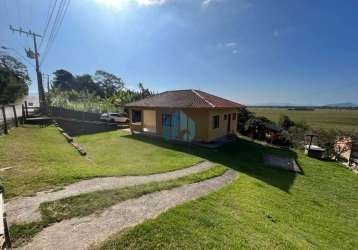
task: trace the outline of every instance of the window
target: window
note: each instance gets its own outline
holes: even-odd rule
[[[132,110],[132,122],[134,123],[141,122],[141,117],[142,115],[140,110]]]
[[[236,113],[233,113],[233,118],[231,119],[236,120]]]
[[[214,117],[213,115],[213,125],[212,123],[213,129],[219,128],[219,123],[220,119],[219,115],[215,115]]]
[[[162,126],[171,127],[172,125],[172,115],[170,114],[162,114]]]
[[[227,120],[227,114],[224,114],[224,120]]]

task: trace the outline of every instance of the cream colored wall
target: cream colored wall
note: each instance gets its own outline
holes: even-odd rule
[[[194,109],[168,109],[160,108],[162,109],[157,109],[157,122],[156,120],[157,128],[157,133],[158,135],[162,135],[163,130],[162,125],[162,121],[161,121],[163,113],[169,114],[173,113],[177,111],[182,111],[190,118],[195,122],[196,126],[196,132],[194,140],[199,141],[205,141],[207,140],[208,132],[208,123],[207,125],[208,110]]]
[[[208,118],[209,119],[208,124],[209,125],[208,130],[208,141],[213,141],[222,137],[229,134],[233,134],[236,133],[237,127],[237,121],[238,117],[237,116],[238,110],[236,109],[216,109],[214,110],[210,110]],[[219,115],[219,128],[213,129],[213,118],[215,115]],[[227,130],[228,122],[228,115],[231,114],[231,120],[230,129],[229,133]],[[236,113],[236,117],[235,121],[233,118],[233,114]],[[224,120],[224,115],[227,114],[227,120]]]
[[[143,123],[143,128],[144,132],[156,133],[156,110],[144,110],[142,111]]]
[[[213,110],[205,109],[175,109],[158,108],[154,109],[151,109],[151,111],[156,111],[156,135],[162,136],[163,129],[162,126],[162,114],[166,113],[170,114],[176,111],[183,111],[195,122],[196,126],[196,134],[194,140],[199,141],[203,141],[207,142],[216,140],[228,134],[236,132],[237,124],[237,114],[235,121],[233,118],[233,114],[238,113],[238,109],[211,109]],[[214,115],[219,115],[220,117],[219,128],[215,129],[212,128],[213,121],[212,120]],[[224,114],[228,114],[231,113],[231,120],[230,133],[227,132],[227,124],[228,120],[224,120]],[[147,109],[142,109],[142,120],[145,113]],[[136,126],[135,127],[133,123],[133,128],[142,129],[142,126]],[[129,111],[130,121],[131,123],[131,116],[132,114],[131,109]]]

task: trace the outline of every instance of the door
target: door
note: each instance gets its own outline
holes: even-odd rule
[[[228,133],[230,133],[231,127],[231,114],[228,114],[227,130]]]
[[[156,111],[154,110],[143,110],[143,131],[146,132],[152,133],[156,133]]]

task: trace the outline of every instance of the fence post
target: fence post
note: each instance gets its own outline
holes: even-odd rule
[[[13,107],[13,110],[15,122],[15,126],[18,127],[18,119],[16,109],[16,105],[11,106]]]
[[[22,105],[22,124],[26,123],[25,122],[25,108],[23,103]]]
[[[0,246],[1,248],[5,247],[5,249],[9,248],[10,250],[11,246],[11,243],[9,231],[7,223],[5,208],[4,203],[4,187],[2,186],[0,186],[0,213],[1,211],[0,218],[2,218],[2,220],[0,222],[2,225],[3,233],[5,241],[3,246]]]
[[[8,128],[7,123],[5,110],[5,106],[2,106],[1,110],[2,109],[4,124],[4,134],[8,134]]]
[[[26,114],[25,118],[29,117],[28,116],[28,108],[27,101],[25,101],[25,116]]]

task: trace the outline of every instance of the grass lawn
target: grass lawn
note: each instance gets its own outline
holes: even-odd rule
[[[193,153],[240,171],[240,178],[230,185],[210,195],[171,209],[157,218],[146,222],[122,233],[116,234],[106,241],[93,248],[100,249],[258,249],[358,249],[358,175],[346,169],[337,163],[321,161],[309,158],[298,152],[284,152],[246,141],[241,140],[233,145],[227,146],[215,154],[203,155],[203,152],[192,150]],[[262,154],[269,152],[276,154],[290,155],[297,158],[305,174],[296,174],[282,170],[272,169],[265,167],[262,161]]]
[[[38,233],[45,228],[55,223],[66,219],[70,219],[76,217],[82,217],[87,216],[93,213],[99,213],[105,209],[122,201],[139,197],[146,194],[169,189],[188,184],[199,182],[222,175],[228,169],[222,166],[218,166],[199,173],[193,174],[173,180],[159,182],[155,182],[123,188],[110,190],[91,192],[54,201],[42,203],[40,209],[42,217],[41,221],[24,224],[13,225],[10,227],[10,231],[13,247],[17,247],[29,241]]]
[[[281,115],[288,115],[292,120],[297,122],[304,121],[309,125],[314,128],[320,129],[338,129],[344,131],[358,131],[358,110],[347,110],[325,109],[316,109],[313,111],[288,110],[287,108],[249,108],[249,110],[253,112],[258,116],[264,116],[275,122],[278,122]]]
[[[36,126],[24,126],[10,131],[10,135],[0,137],[0,168],[12,167],[12,169],[0,173],[0,184],[5,186],[6,192],[6,198],[22,195],[30,195],[37,191],[45,189],[62,187],[61,185],[72,183],[84,179],[100,176],[133,175],[144,175],[175,170],[192,165],[202,160],[201,158],[187,153],[175,151],[169,144],[166,148],[145,142],[141,142],[128,139],[127,133],[119,131],[82,136],[75,139],[89,152],[87,157],[80,156],[74,148],[66,142],[64,138],[55,127],[40,128]]]

